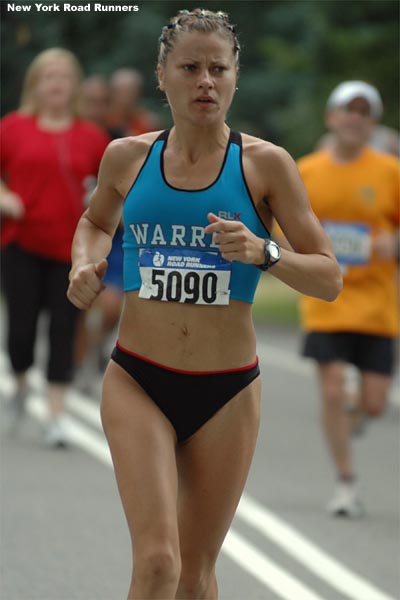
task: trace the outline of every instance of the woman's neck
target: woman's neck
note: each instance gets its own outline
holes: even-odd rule
[[[197,127],[181,125],[173,127],[169,137],[168,144],[170,148],[178,152],[181,156],[186,158],[190,162],[196,162],[199,157],[205,153],[209,154],[220,149],[225,149],[230,135],[230,128],[224,123],[216,128]]]
[[[62,109],[58,110],[41,110],[37,115],[37,120],[40,128],[51,131],[57,131],[67,129],[70,127],[74,119],[72,115],[69,110]]]

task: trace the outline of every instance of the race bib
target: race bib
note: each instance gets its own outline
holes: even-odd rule
[[[142,249],[139,256],[139,267],[142,283],[138,296],[145,299],[151,299],[165,301],[206,305],[228,305],[230,293],[229,287],[231,272],[231,263],[222,258],[219,254],[185,249]]]
[[[331,242],[335,255],[339,264],[346,266],[355,265],[361,265],[365,264],[369,261],[371,253],[371,235],[370,228],[363,224],[328,221],[324,221],[322,224]]]

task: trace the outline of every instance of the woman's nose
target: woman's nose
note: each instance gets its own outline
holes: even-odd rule
[[[208,89],[213,86],[213,81],[208,70],[209,69],[203,69],[199,75],[198,84],[199,87],[202,87]]]

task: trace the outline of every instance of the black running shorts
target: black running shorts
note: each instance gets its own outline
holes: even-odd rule
[[[362,371],[369,371],[376,372],[387,375],[391,375],[393,371],[395,358],[395,338],[357,333],[347,332],[311,332],[305,335],[303,348],[302,352],[303,356],[315,359],[318,363],[326,363],[336,361],[342,361],[353,364]]]

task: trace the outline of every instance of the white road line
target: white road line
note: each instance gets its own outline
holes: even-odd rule
[[[323,597],[315,593],[297,579],[278,566],[258,550],[254,545],[249,542],[231,527],[223,543],[222,550],[234,561],[251,574],[259,581],[272,590],[281,598],[285,600],[323,600]]]
[[[252,575],[267,587],[275,592],[285,600],[299,599],[304,600],[325,600],[270,560],[260,551],[231,528],[223,544],[222,551],[241,567]],[[65,416],[65,423],[69,439],[75,444],[90,454],[108,467],[112,467],[112,461],[107,444],[96,434],[89,430],[73,417]],[[27,407],[28,413],[43,423],[47,420],[47,411],[43,399],[38,395],[31,395],[28,402]],[[82,409],[83,401],[71,392],[69,401],[78,413],[82,410],[81,416],[85,418],[89,413],[91,421],[93,420],[92,408],[88,411]]]
[[[346,567],[331,557],[293,528],[284,522],[258,502],[246,494],[244,494],[239,504],[236,515],[259,532],[263,534],[283,549],[312,572],[336,589],[355,600],[396,600],[381,591],[363,578],[353,573]]]
[[[307,568],[322,579],[354,600],[396,600],[379,590],[367,581],[355,574],[335,560],[293,528],[285,523],[247,494],[243,494],[236,515],[270,539]],[[301,595],[284,595],[287,590],[293,590],[302,584],[268,559],[260,551],[231,529],[223,546],[223,551],[250,573],[285,599],[322,600],[306,587]],[[103,437],[90,430],[73,417],[67,415],[66,424],[71,441],[108,467],[113,467],[109,449]],[[95,427],[101,429],[101,423],[98,406],[81,394],[71,390],[68,396],[68,406],[75,413]],[[27,408],[29,413],[40,421],[45,421],[47,414],[45,404],[40,394],[34,393],[30,396]],[[12,388],[11,377],[5,370],[3,362],[0,366],[2,373],[0,388],[8,393]],[[33,370],[30,380],[37,389],[43,386],[43,378],[38,370]],[[271,365],[270,359],[275,349],[267,346],[269,356],[265,357],[265,344],[262,357],[259,349],[260,360],[266,360]],[[307,367],[312,366],[305,363],[297,372],[306,373]],[[283,360],[283,354],[275,353],[275,360]],[[282,588],[282,576],[286,583]]]
[[[313,365],[308,359],[303,359],[299,357],[291,351],[285,351],[277,347],[268,344],[258,339],[257,344],[257,353],[261,362],[265,363],[265,365],[288,371],[292,373],[304,376],[312,376],[314,372]]]
[[[366,580],[352,572],[345,566],[337,561],[292,527],[285,523],[270,511],[244,492],[237,511],[236,516],[255,528],[270,539],[312,572],[338,590],[354,600],[395,600],[379,590]],[[91,403],[85,402],[82,395],[70,393],[69,404],[73,406],[76,413],[89,420],[93,424],[101,426],[97,407]],[[241,553],[237,561],[243,566],[243,559]],[[107,464],[112,464],[108,453],[108,460]],[[301,596],[291,596],[297,598],[304,598]]]
[[[89,430],[88,428],[72,417],[66,415],[63,417],[69,441],[82,449],[107,466],[112,467],[112,460],[108,446],[105,442],[103,437]],[[27,409],[30,415],[34,417],[41,422],[46,423],[48,416],[47,409],[43,400],[39,395],[31,395],[27,404]]]

